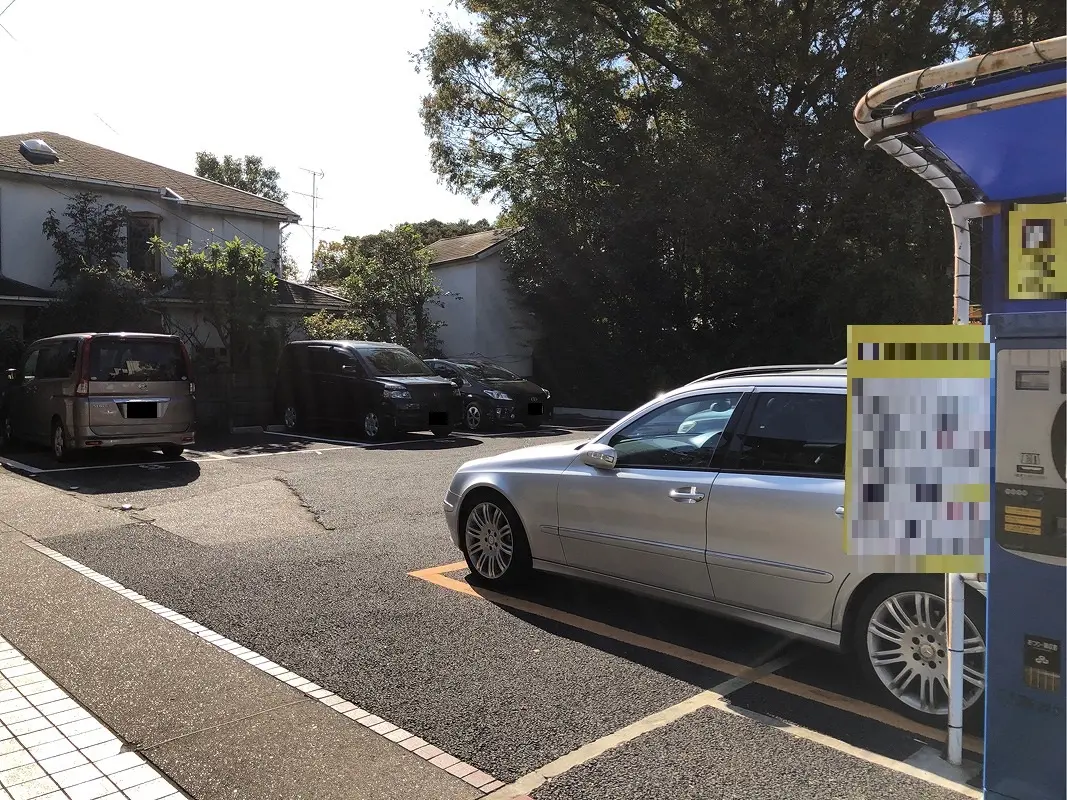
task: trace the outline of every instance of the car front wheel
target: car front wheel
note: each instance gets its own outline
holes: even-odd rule
[[[471,571],[481,581],[490,585],[507,586],[516,584],[528,576],[531,569],[531,556],[526,535],[518,516],[511,504],[495,493],[481,493],[468,501],[460,521],[464,556]]]
[[[853,632],[853,646],[865,677],[886,702],[908,717],[935,727],[946,725],[949,698],[947,672],[948,659],[946,605],[944,599],[944,578],[940,575],[902,575],[885,579],[865,598],[856,616]],[[976,731],[981,729],[984,706],[986,648],[984,598],[968,586],[966,590],[963,650],[963,702],[965,727]]]
[[[477,432],[486,430],[489,426],[489,421],[483,407],[478,403],[474,401],[470,401],[465,405],[463,413],[463,423],[465,428],[471,432]]]
[[[391,420],[378,412],[372,410],[366,412],[362,418],[361,427],[364,438],[371,441],[379,441],[387,439],[391,435],[392,429],[392,424]]]

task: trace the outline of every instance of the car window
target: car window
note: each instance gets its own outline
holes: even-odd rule
[[[701,469],[709,466],[722,433],[742,396],[742,392],[721,392],[676,400],[652,410],[613,435],[608,443],[618,453],[618,467],[677,468]]]
[[[331,355],[334,361],[334,371],[346,371],[346,374],[365,377],[366,373],[362,365],[352,353],[346,350],[338,348],[333,348]]]
[[[41,350],[38,358],[37,373],[38,378],[51,378],[55,379],[72,377],[75,369],[78,346],[77,340],[66,340],[49,345]]]
[[[21,372],[23,377],[33,377],[36,373],[40,350],[38,349],[34,349],[28,353],[22,365]]]
[[[433,362],[430,366],[433,371],[439,376],[451,379],[458,377],[457,371],[453,368],[445,364],[438,362]]]
[[[523,379],[514,373],[498,365],[492,364],[488,362],[463,362],[458,365],[471,373],[479,380],[490,381],[518,381]]]
[[[846,398],[844,394],[826,393],[784,393],[762,393],[757,396],[748,425],[739,436],[739,469],[748,472],[811,475],[842,478],[844,471],[846,432]]]
[[[90,349],[90,381],[175,381],[188,379],[187,371],[180,344],[172,340],[98,338],[92,338]]]
[[[333,374],[340,372],[340,361],[335,353],[334,353],[327,347],[312,347],[307,350],[309,371],[316,373]]]
[[[434,372],[421,360],[411,352],[403,348],[397,347],[385,348],[363,348],[359,352],[369,363],[372,369],[377,375],[385,377],[402,377],[433,376]]]

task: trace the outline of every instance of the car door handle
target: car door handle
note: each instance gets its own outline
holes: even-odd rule
[[[837,517],[843,519],[845,511],[843,507],[840,506],[835,509],[834,513]]]
[[[689,503],[690,504],[698,502],[705,498],[705,493],[698,491],[696,487],[690,487],[669,490],[669,497],[677,502]]]

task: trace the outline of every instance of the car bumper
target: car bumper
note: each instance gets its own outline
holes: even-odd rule
[[[554,412],[552,405],[547,403],[543,404],[540,414],[532,413],[529,405],[505,402],[496,404],[493,411],[495,421],[499,424],[525,424],[548,423],[553,420]]]
[[[438,427],[454,427],[458,424],[460,417],[459,410],[451,405],[447,406],[433,406],[419,405],[414,407],[408,406],[393,407],[390,411],[396,429],[400,431],[414,431],[427,430]]]
[[[462,549],[459,532],[459,508],[460,500],[459,496],[449,491],[446,495],[443,505],[443,510],[445,518],[453,544],[458,548]]]
[[[74,446],[78,449],[112,448],[119,447],[152,447],[171,446],[188,447],[195,444],[195,430],[187,430],[179,433],[98,436],[89,431],[76,432],[74,437]]]

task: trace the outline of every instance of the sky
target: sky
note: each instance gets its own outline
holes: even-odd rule
[[[495,218],[500,209],[485,198],[476,205],[442,186],[430,167],[428,144],[418,113],[421,97],[430,91],[425,76],[416,74],[409,56],[428,42],[432,13],[457,13],[445,0],[147,0],[15,0],[0,17],[10,35],[0,30],[0,74],[5,75],[0,135],[51,130],[191,174],[197,150],[234,155],[255,154],[281,172],[281,188],[289,193],[287,205],[302,217],[300,228],[290,225],[289,248],[304,275],[311,258],[311,203],[312,179],[306,169],[325,173],[317,182],[316,239],[369,234],[405,221]],[[1,11],[12,0],[0,0]]]

